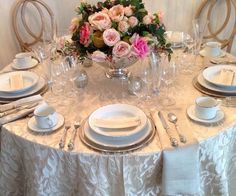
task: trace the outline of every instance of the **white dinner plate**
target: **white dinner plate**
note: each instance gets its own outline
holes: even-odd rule
[[[149,119],[148,119],[146,124],[143,128],[143,129],[138,132],[138,134],[136,134],[131,137],[126,137],[121,140],[120,139],[116,139],[113,137],[105,137],[99,134],[98,134],[91,129],[88,123],[88,121],[85,122],[83,129],[85,137],[92,143],[96,144],[100,146],[110,147],[115,148],[122,148],[132,146],[138,143],[140,143],[148,137],[151,133],[153,128],[151,123]]]
[[[46,84],[46,82],[44,78],[40,77],[39,78],[39,79],[36,85],[28,90],[25,91],[20,93],[13,93],[9,94],[9,93],[0,92],[0,98],[7,99],[13,99],[20,98],[32,95],[38,92],[44,88]]]
[[[216,66],[212,66],[205,69],[202,73],[205,80],[210,83],[217,86],[224,87],[229,89],[233,89],[236,90],[236,84],[235,79],[236,77],[232,78],[234,80],[232,85],[223,84],[216,80],[216,78],[220,76],[221,70],[225,69],[228,70],[232,70],[232,72],[236,73],[236,66],[230,65],[214,65]]]
[[[32,131],[39,133],[49,133],[57,130],[63,126],[64,124],[64,119],[63,115],[62,115],[58,113],[58,122],[54,127],[45,129],[39,128],[36,123],[35,118],[34,116],[30,118],[30,120],[28,122],[28,128]]]
[[[236,89],[223,87],[212,85],[212,84],[207,82],[204,78],[202,74],[203,73],[200,73],[197,78],[198,83],[203,87],[205,87],[205,88],[216,92],[223,93],[227,93],[227,95],[232,95],[232,96],[236,94]]]
[[[219,122],[223,120],[225,115],[224,116],[224,112],[221,110],[218,111],[216,117],[212,119],[208,120],[201,119],[197,117],[196,118],[195,111],[195,105],[192,105],[188,107],[187,110],[187,114],[189,118],[196,122],[202,123],[205,124],[213,124]]]
[[[147,118],[144,112],[140,109],[134,106],[126,104],[114,104],[110,105],[104,106],[94,111],[89,117],[88,121],[90,126],[92,130],[98,134],[110,137],[119,137],[123,138],[124,137],[131,136],[136,133],[142,129],[143,129],[147,122]],[[125,118],[129,118],[132,117],[137,117],[141,120],[139,125],[135,127],[123,128],[103,128],[95,126],[94,121],[94,119],[108,119]]]
[[[39,77],[38,75],[32,72],[26,71],[14,71],[12,72],[11,72],[0,74],[0,92],[3,93],[10,93],[8,94],[15,93],[20,93],[25,91],[28,90],[36,85],[38,81]],[[19,89],[11,89],[10,82],[10,77],[17,74],[21,74],[23,79],[24,87],[23,87]]]
[[[27,64],[21,65],[17,64],[14,60],[13,63],[11,65],[13,69],[18,70],[25,70],[33,68],[38,65],[38,61],[36,59],[32,58],[30,62]]]
[[[220,54],[216,56],[209,56],[203,48],[199,53],[202,57],[212,57],[217,58],[215,57],[220,58],[221,58],[225,56],[226,54],[226,52],[222,50],[221,50]]]

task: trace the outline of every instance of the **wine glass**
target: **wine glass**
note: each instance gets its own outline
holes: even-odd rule
[[[167,60],[165,66],[163,66],[162,75],[162,83],[164,90],[164,92],[160,100],[160,104],[164,106],[170,106],[175,104],[175,101],[173,97],[171,97],[170,87],[174,84],[176,73],[176,65],[174,61],[167,62]]]

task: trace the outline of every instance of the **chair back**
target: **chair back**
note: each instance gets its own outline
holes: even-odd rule
[[[226,48],[226,52],[230,52],[232,48],[232,46],[236,32],[236,1],[234,0],[203,0],[198,9],[195,15],[195,18],[206,18],[209,22],[207,28],[208,32],[209,33],[202,38],[207,39],[209,39],[214,40],[221,43],[222,44],[222,48]],[[225,20],[221,21],[218,19],[221,19],[224,18],[224,19]],[[222,21],[222,24],[218,24],[221,23]],[[218,18],[217,16],[218,13]]]
[[[32,46],[38,43],[43,41],[43,36],[44,29],[51,31],[52,37],[55,30],[55,18],[53,12],[47,4],[40,0],[17,0],[13,8],[12,23],[14,32],[22,50],[25,51],[30,51]],[[38,23],[39,24],[35,25],[32,29],[32,24],[28,21],[32,21],[32,18],[36,18]],[[35,32],[35,31],[35,27],[37,27],[39,31]],[[49,26],[46,25],[49,23]]]

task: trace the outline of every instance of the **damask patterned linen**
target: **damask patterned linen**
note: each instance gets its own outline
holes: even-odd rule
[[[33,133],[27,129],[27,118],[3,126],[1,132],[0,177],[0,195],[7,196],[46,196],[44,195],[59,196],[107,196],[114,195],[119,196],[148,195],[161,195],[162,185],[162,167],[163,161],[161,145],[157,134],[152,142],[143,148],[134,152],[125,154],[102,154],[89,149],[82,144],[78,136],[76,138],[75,149],[69,152],[68,149],[60,150],[58,144],[64,130],[62,129],[47,135],[41,135]],[[178,116],[180,129],[186,129],[192,132],[200,144],[200,153],[199,158],[201,185],[199,195],[205,196],[212,195],[218,195],[227,196],[236,195],[236,117],[234,116],[236,109],[222,107],[226,115],[224,122],[218,124],[214,126],[204,126],[190,121],[186,116],[186,108],[193,104],[195,98],[201,94],[192,87],[191,82],[193,75],[182,75],[178,78],[177,85],[175,92],[176,105],[170,108],[161,108],[158,104],[157,98],[145,103],[140,103],[138,99],[122,91],[123,85],[118,81],[106,79],[101,67],[94,65],[86,70],[89,76],[89,85],[83,90],[80,89],[76,98],[68,98],[52,95],[50,92],[45,95],[45,99],[49,96],[55,96],[57,102],[52,103],[58,112],[63,114],[66,120],[73,124],[74,120],[84,119],[93,111],[100,106],[113,103],[126,103],[136,105],[142,108],[146,113],[150,110],[162,110],[174,112]],[[33,71],[40,72],[40,66]],[[71,134],[71,130],[67,138],[67,143]],[[131,68],[134,70],[138,65]]]

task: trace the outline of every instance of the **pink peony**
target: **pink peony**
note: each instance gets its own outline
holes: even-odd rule
[[[114,29],[108,29],[104,31],[103,34],[103,39],[105,44],[109,46],[113,46],[120,40],[120,36],[119,32]]]
[[[136,17],[132,16],[128,19],[128,22],[131,27],[135,27],[138,23],[138,19]]]
[[[107,58],[107,55],[104,53],[98,50],[94,52],[93,53],[91,57],[93,61],[98,62],[105,62]]]
[[[79,25],[79,18],[76,17],[72,19],[71,22],[69,29],[70,32],[74,33],[77,29]]]
[[[132,49],[135,55],[141,58],[145,58],[148,55],[149,51],[148,43],[147,42],[144,38],[140,37],[139,36],[138,34],[134,39],[132,43]]]
[[[101,12],[97,12],[99,13],[96,13],[92,15],[90,15],[88,19],[90,24],[91,24],[92,27],[101,31],[106,30],[104,29],[109,29],[112,25],[111,21],[109,17],[106,13]]]
[[[90,32],[91,34],[90,29],[90,24],[87,22],[83,23],[85,24],[80,28],[80,43],[83,45],[88,46],[91,40],[90,39]]]
[[[112,52],[115,57],[120,58],[125,57],[129,55],[131,50],[131,46],[126,42],[122,41],[119,41],[113,48]]]
[[[118,24],[118,29],[119,31],[124,33],[128,31],[129,25],[126,21],[120,21]]]
[[[147,25],[152,23],[153,19],[153,15],[149,14],[145,16],[144,15],[143,22],[146,26]]]
[[[124,10],[125,15],[129,17],[129,16],[133,15],[133,10],[131,6],[127,6],[129,7],[125,7]]]
[[[124,9],[123,5],[117,4],[119,5],[116,5],[111,8],[110,9],[108,13],[108,14],[113,21],[118,22],[122,20],[124,16]]]

